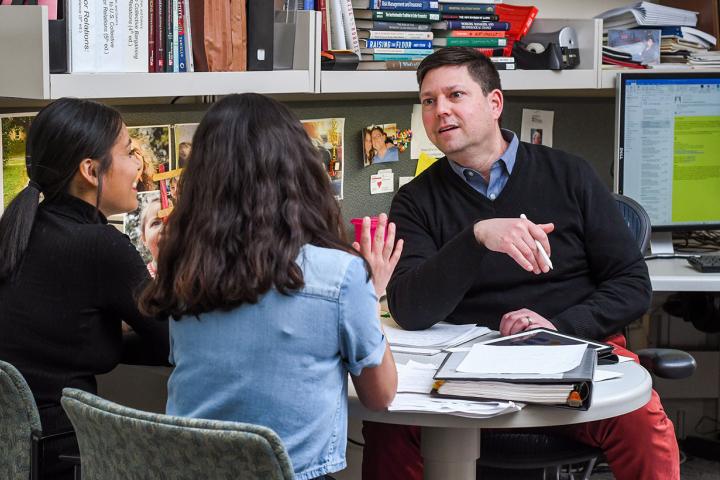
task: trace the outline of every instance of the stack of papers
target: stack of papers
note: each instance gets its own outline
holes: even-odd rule
[[[456,369],[457,372],[491,375],[496,374],[506,376],[510,379],[512,374],[532,374],[535,379],[539,374],[547,378],[552,378],[556,375],[561,379],[563,373],[577,368],[580,364],[587,348],[586,344],[548,346],[526,345],[506,346],[475,344]]]
[[[440,322],[428,329],[417,331],[407,331],[400,328],[389,326],[384,327],[385,334],[392,351],[398,353],[408,353],[426,355],[434,355],[445,349],[453,347],[490,333],[489,329],[485,327],[479,327],[471,324],[465,325],[457,325]]]
[[[603,18],[603,30],[622,28],[630,28],[649,25],[658,26],[668,25],[673,26],[696,26],[698,13],[683,9],[674,8],[643,1],[638,3],[609,10],[600,14],[596,18]]]
[[[510,401],[506,402],[500,401],[474,401],[433,397],[423,394],[398,393],[393,402],[388,408],[389,411],[414,412],[424,412],[439,413],[471,418],[485,418],[520,411],[525,405]]]
[[[393,402],[387,409],[391,411],[442,413],[473,418],[483,418],[518,411],[522,408],[523,404],[505,401],[483,401],[463,400],[434,397],[429,395],[433,387],[436,366],[432,364],[416,362],[411,360],[405,364],[396,364],[398,375],[398,392]]]
[[[398,376],[398,382],[397,393],[423,393],[428,394],[432,391],[434,380],[434,375],[438,367],[432,364],[421,363],[410,360],[407,364],[396,364]]]

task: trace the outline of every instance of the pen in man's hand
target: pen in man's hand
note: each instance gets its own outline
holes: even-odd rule
[[[541,243],[536,239],[535,238],[535,242],[541,256],[546,264],[551,270],[553,269],[553,265],[547,253]],[[522,219],[527,220],[527,218],[525,214],[524,213],[520,215],[521,220]]]

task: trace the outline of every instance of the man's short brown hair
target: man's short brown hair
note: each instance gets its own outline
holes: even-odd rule
[[[466,66],[470,75],[476,83],[480,85],[484,95],[496,89],[502,90],[499,75],[494,65],[490,59],[475,49],[467,47],[447,47],[436,51],[432,54],[424,58],[417,69],[417,78],[419,86],[421,86],[424,78],[431,70],[446,66]]]

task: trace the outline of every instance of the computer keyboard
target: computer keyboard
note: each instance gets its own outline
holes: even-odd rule
[[[720,273],[720,255],[714,254],[709,254],[705,255],[701,255],[696,257],[687,258],[688,263],[695,269],[703,273]]]

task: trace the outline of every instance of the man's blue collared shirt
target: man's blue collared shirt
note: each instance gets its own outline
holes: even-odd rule
[[[464,167],[452,161],[449,161],[451,168],[467,183],[474,189],[491,200],[495,200],[500,194],[505,186],[514,167],[519,143],[518,139],[514,132],[505,129],[501,129],[502,136],[509,144],[507,149],[491,167],[489,181],[485,181],[481,173],[475,170]]]

